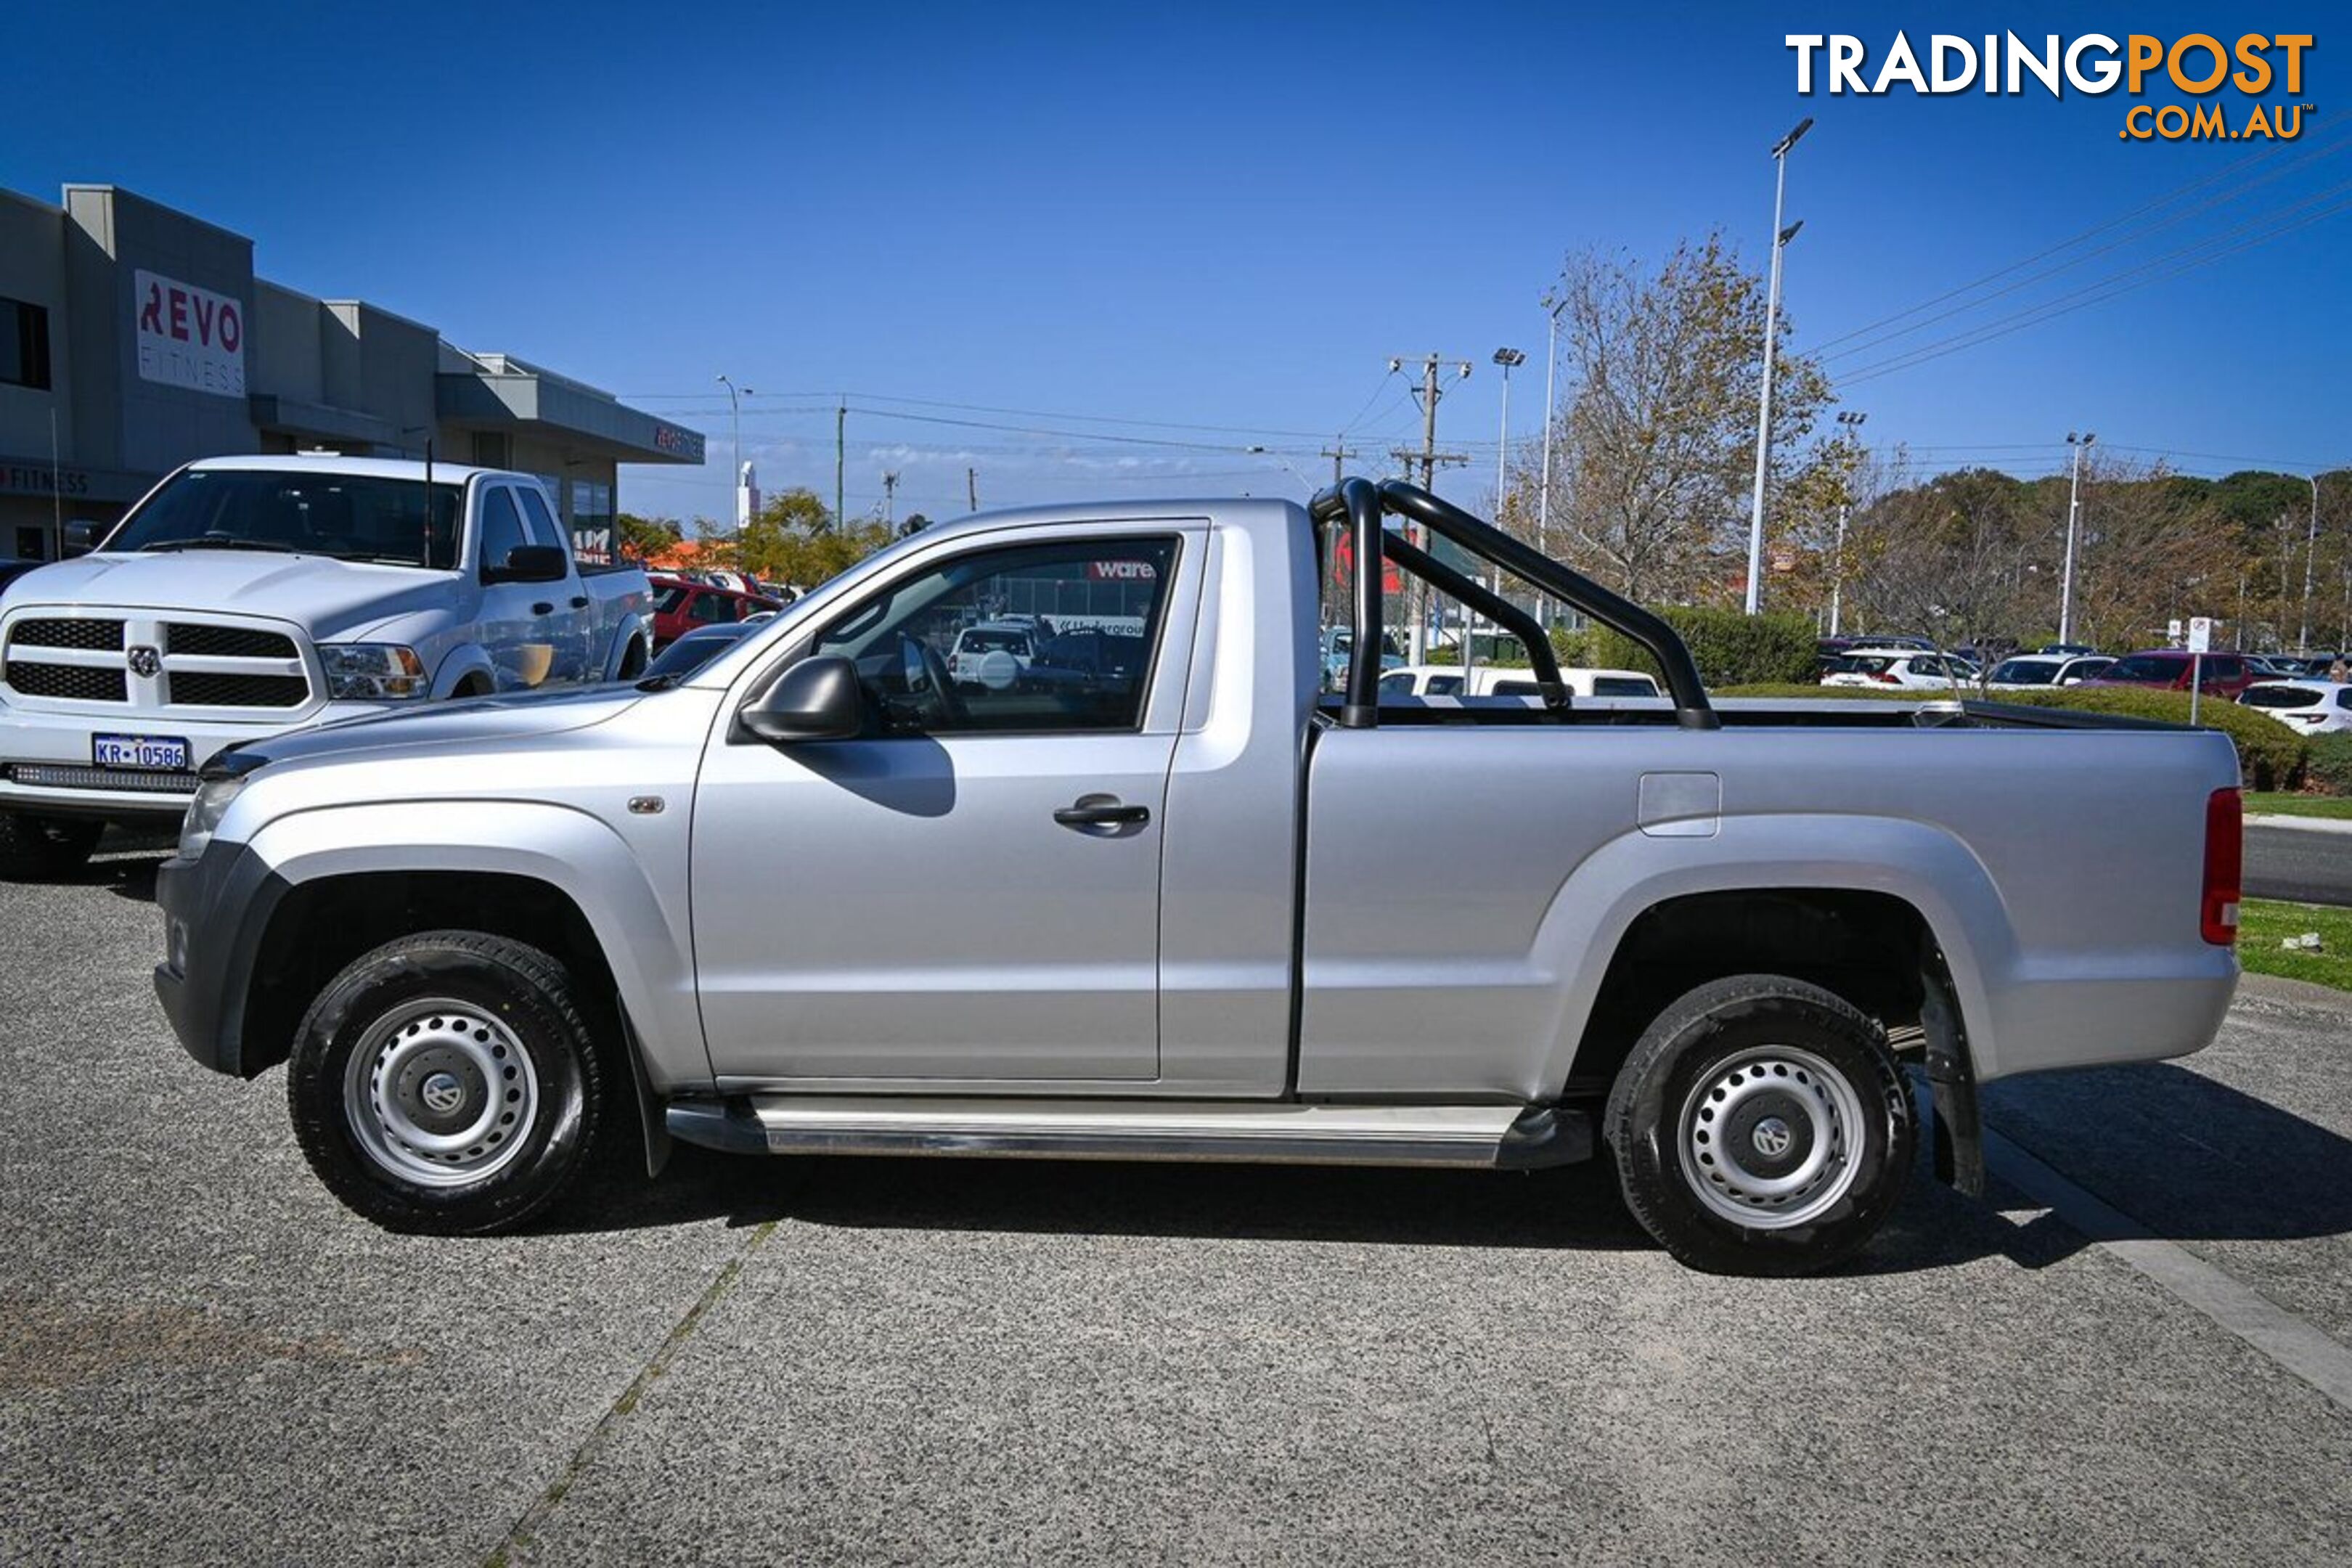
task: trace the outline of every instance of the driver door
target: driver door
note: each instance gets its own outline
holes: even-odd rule
[[[692,916],[703,1018],[714,1068],[727,1085],[932,1081],[927,1086],[1152,1079],[1156,1075],[1160,832],[1190,640],[1161,649],[1171,621],[1190,627],[1203,536],[1170,529],[1087,533],[1049,543],[969,547],[919,564],[828,617],[792,657],[835,653],[853,660],[872,718],[857,739],[773,745],[735,731],[730,714],[773,670],[736,688],[710,738],[696,795],[692,851]],[[1012,614],[1037,616],[1032,659],[982,658],[959,681],[949,660],[963,628]]]

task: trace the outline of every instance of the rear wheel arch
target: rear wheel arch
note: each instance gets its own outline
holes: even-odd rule
[[[1957,1021],[1958,1005],[1943,947],[1925,912],[1902,896],[1873,890],[1817,886],[1730,889],[1675,896],[1651,903],[1627,923],[1612,952],[1576,1043],[1565,1089],[1569,1093],[1605,1093],[1637,1040],[1662,1011],[1696,986],[1736,974],[1776,973],[1820,986],[1885,1026],[1903,1043],[1921,1026],[1931,976]]]

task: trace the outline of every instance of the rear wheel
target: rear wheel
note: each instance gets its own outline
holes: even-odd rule
[[[1702,984],[1665,1009],[1639,1040],[1612,1089],[1605,1123],[1628,1206],[1647,1230],[1682,1262],[1712,1273],[1799,1275],[1829,1267],[1862,1247],[1893,1212],[1910,1173],[1916,1121],[1909,1095],[1878,1026],[1836,995],[1785,975],[1745,975]]]
[[[349,965],[319,994],[299,1029],[289,1063],[289,1104],[299,1144],[315,1173],[346,1206],[388,1229],[440,1234],[490,1234],[514,1229],[559,1199],[604,1138],[611,1081],[565,969],[552,957],[525,944],[482,933],[444,931],[405,937],[375,949]]]
[[[0,812],[0,879],[15,881],[46,880],[68,876],[83,865],[95,849],[105,826],[102,820]]]

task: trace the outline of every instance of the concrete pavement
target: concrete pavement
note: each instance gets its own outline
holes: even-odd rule
[[[202,1072],[176,1049],[150,1000],[152,859],[131,858],[71,888],[0,889],[0,1561],[381,1563],[1012,1560],[1303,1562],[1921,1558],[2328,1560],[2352,1550],[2352,1413],[2014,1191],[1983,1205],[1920,1182],[1879,1244],[1839,1276],[1789,1283],[1707,1279],[1675,1267],[1631,1226],[1598,1169],[1533,1175],[887,1161],[738,1162],[688,1149],[658,1185],[621,1184],[525,1237],[456,1242],[385,1237],[342,1213],[310,1179],[287,1131],[280,1075],[245,1086]],[[2337,1191],[2352,1163],[2352,1031],[2341,1002],[2270,982],[2251,985],[2217,1047],[2182,1064],[1998,1086],[1993,1121],[2075,1180],[2339,1341],[2352,1336],[2352,1208]]]

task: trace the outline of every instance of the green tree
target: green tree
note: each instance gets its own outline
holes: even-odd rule
[[[681,542],[685,536],[683,527],[677,519],[651,518],[623,512],[616,517],[617,542],[620,553],[634,559],[642,560],[661,552]]]

